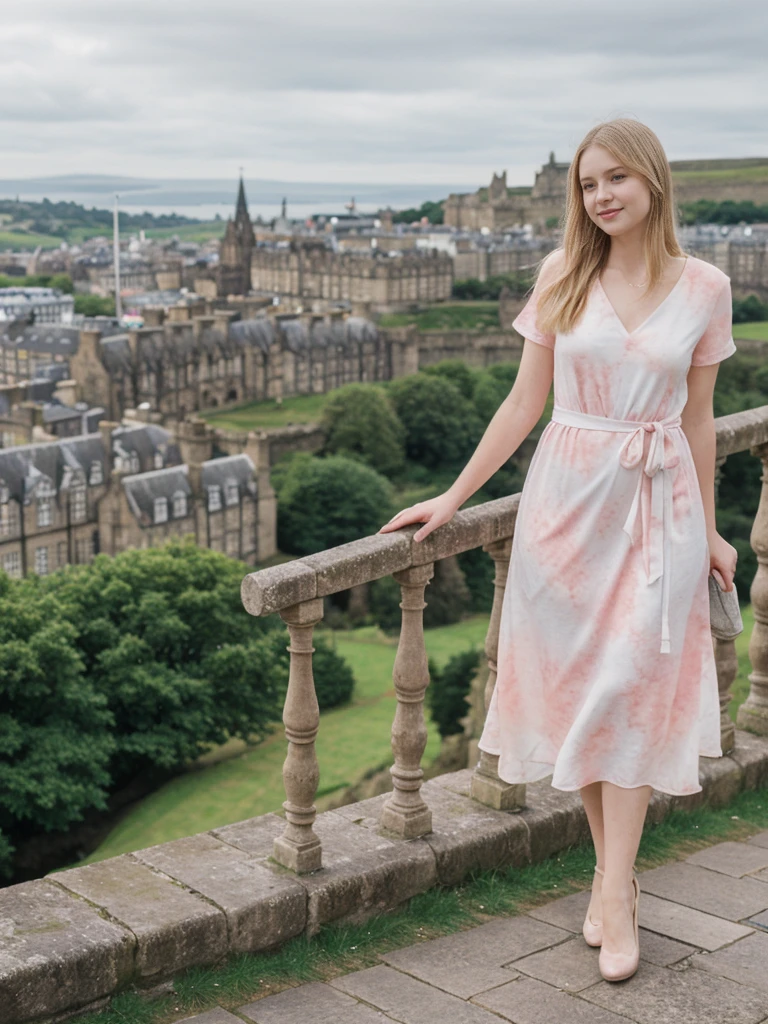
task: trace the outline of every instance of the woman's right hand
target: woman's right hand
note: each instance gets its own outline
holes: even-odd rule
[[[449,521],[458,509],[457,502],[446,492],[434,498],[418,503],[401,511],[391,518],[377,533],[385,533],[393,531],[414,523],[425,523],[424,527],[413,535],[413,541],[423,541],[433,530]]]

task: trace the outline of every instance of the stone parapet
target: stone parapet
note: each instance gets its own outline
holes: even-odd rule
[[[553,789],[548,778],[527,786],[525,805],[518,811],[496,811],[470,798],[472,771],[467,769],[429,779],[420,790],[432,813],[432,830],[416,839],[402,839],[380,826],[379,817],[386,794],[319,814],[313,825],[323,844],[323,868],[306,874],[294,874],[271,859],[273,843],[286,825],[283,817],[272,813],[0,890],[0,1020],[5,1024],[55,1024],[80,1012],[105,1008],[111,996],[132,986],[149,994],[187,967],[219,964],[229,954],[270,950],[299,934],[312,935],[329,922],[356,922],[392,909],[437,884],[456,884],[474,870],[524,866],[589,839],[588,823],[578,794]],[[726,805],[740,791],[768,785],[768,739],[737,730],[734,750],[722,758],[700,758],[701,792],[684,798],[654,791],[646,819],[649,825],[660,821],[675,809]]]

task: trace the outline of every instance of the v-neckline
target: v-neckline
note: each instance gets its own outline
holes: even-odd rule
[[[596,280],[603,295],[615,319],[622,329],[627,337],[630,337],[644,328],[648,323],[669,300],[675,292],[685,276],[688,265],[690,261],[690,256],[687,256],[682,270],[677,280],[670,291],[645,320],[631,331],[628,331],[615,309],[604,288],[599,274],[597,275]]]

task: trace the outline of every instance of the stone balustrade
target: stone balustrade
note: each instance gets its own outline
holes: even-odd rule
[[[314,747],[320,718],[312,676],[312,631],[322,617],[323,597],[391,574],[401,587],[402,624],[393,674],[398,703],[392,729],[393,791],[383,805],[378,825],[405,840],[430,833],[431,813],[420,792],[423,775],[421,759],[426,743],[424,696],[429,681],[423,631],[424,594],[437,560],[481,546],[495,562],[494,597],[485,649],[489,672],[485,693],[486,711],[495,685],[500,619],[520,493],[457,512],[451,521],[431,533],[422,543],[412,541],[418,526],[410,526],[391,534],[379,534],[247,575],[241,588],[244,607],[255,616],[278,612],[287,624],[290,637],[290,674],[284,717],[288,749],[284,770],[286,828],[284,834],[275,840],[273,855],[280,864],[298,873],[315,871],[322,866],[322,846],[313,829],[319,770]],[[750,696],[739,712],[739,727],[768,735],[768,472],[768,405],[716,419],[716,482],[727,456],[747,449],[763,461],[763,491],[750,540],[760,563],[751,593],[756,624],[749,647],[753,667]],[[471,782],[471,797],[497,810],[516,810],[525,805],[525,785],[511,785],[498,778],[498,757],[481,751]],[[734,642],[714,640],[720,695],[723,752],[733,750],[735,729],[728,713],[731,686],[738,670]]]

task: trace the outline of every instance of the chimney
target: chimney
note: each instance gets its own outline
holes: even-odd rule
[[[188,468],[188,478],[193,494],[197,496],[202,492],[201,473],[203,463],[211,459],[213,455],[213,429],[203,420],[198,417],[191,416],[181,422],[178,426],[176,434],[182,461]]]

